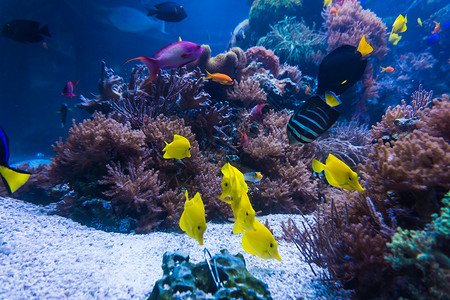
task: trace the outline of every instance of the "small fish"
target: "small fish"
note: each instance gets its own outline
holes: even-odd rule
[[[435,24],[435,26],[432,32],[431,33],[431,34],[440,33],[442,31],[441,26],[439,22],[433,21]]]
[[[307,95],[311,95],[310,87],[307,85],[306,84],[305,94]]]
[[[175,134],[174,136],[174,140],[170,144],[165,141],[166,147],[161,151],[165,151],[163,158],[168,159],[174,158],[177,159],[182,159],[187,157],[191,157],[190,150],[191,148],[189,140],[182,136]]]
[[[381,70],[381,72],[384,72],[393,73],[395,70],[393,67],[389,66],[385,68],[380,66]]]
[[[198,59],[203,52],[204,48],[197,44],[191,42],[183,41],[180,41],[173,43],[166,46],[157,52],[154,56],[155,58],[146,57],[142,56],[131,59],[125,62],[125,64],[131,61],[135,60],[139,60],[147,66],[149,73],[149,77],[147,82],[151,82],[156,76],[160,69],[173,69],[181,67],[186,65]]]
[[[372,52],[373,48],[368,43],[363,35],[357,48],[349,45],[344,45],[339,47],[327,55],[322,61],[319,67],[317,94],[322,94],[327,91],[333,92],[338,96],[355,84],[362,76],[365,70],[367,64],[367,60],[362,58],[366,55]]]
[[[154,16],[158,19],[169,22],[179,22],[187,17],[187,15],[184,9],[184,7],[179,4],[175,2],[165,2],[154,5],[155,9],[153,9],[147,8],[148,11],[147,16]]]
[[[358,177],[357,173],[353,171],[343,162],[333,155],[329,154],[325,164],[313,159],[312,165],[314,172],[319,173],[325,170],[325,176],[329,184],[336,187],[340,187],[349,190],[365,191],[358,182]]]
[[[231,204],[237,207],[241,199],[243,193],[248,193],[248,186],[245,181],[242,173],[236,168],[229,163],[227,163],[222,167],[221,171],[223,175],[222,184],[221,182],[222,189],[222,193],[219,197],[219,199],[229,204]]]
[[[47,27],[49,26],[45,25],[39,29],[39,22],[28,20],[11,20],[3,25],[2,35],[8,38],[24,43],[34,43],[41,42],[43,39],[42,35],[46,36],[51,37]]]
[[[184,206],[184,210],[181,216],[179,223],[180,228],[185,231],[188,236],[198,241],[199,245],[203,245],[203,237],[204,233],[207,228],[205,217],[205,210],[204,205],[199,193],[197,192],[193,198],[189,200],[187,189],[185,192],[186,201]]]
[[[420,27],[424,26],[423,25],[421,18],[417,18],[417,22]]]
[[[61,128],[65,128],[64,127],[66,123],[68,109],[68,105],[65,103],[63,103],[59,111],[56,112],[61,113]]]
[[[249,198],[246,192],[242,191],[241,199],[238,205],[231,203],[232,210],[234,215],[236,219],[233,228],[233,234],[244,233],[242,232],[253,230],[255,225],[255,211],[252,206],[250,202]]]
[[[439,41],[440,37],[439,32],[438,34],[437,32],[433,34],[429,37],[427,42],[429,46],[430,45],[433,44]]]
[[[0,176],[5,186],[10,193],[14,193],[18,189],[24,184],[25,184],[30,176],[30,173],[23,171],[17,170],[10,167],[8,163],[10,154],[9,149],[9,140],[7,136],[5,131],[0,126]]]
[[[214,73],[212,74],[205,70],[208,75],[207,77],[204,77],[204,79],[212,79],[212,81],[219,83],[223,85],[233,85],[234,83],[234,82],[228,75],[220,73]]]
[[[61,95],[65,96],[67,98],[71,98],[77,95],[78,94],[73,93],[74,91],[75,86],[79,83],[79,81],[73,82],[69,81],[64,87],[62,92]]]
[[[254,121],[260,124],[263,124],[263,119],[262,108],[267,105],[269,104],[265,103],[262,103],[264,104],[256,104],[252,109],[249,116],[250,120]]]
[[[248,182],[252,182],[255,183],[259,182],[262,178],[262,174],[259,172],[249,172],[244,174],[244,180]]]
[[[322,6],[326,7],[330,6],[332,4],[332,0],[324,0],[324,5]]]
[[[236,130],[241,134],[241,138],[239,144],[235,146],[232,146],[235,148],[244,147],[244,148],[248,146],[249,144],[249,140],[248,135],[244,132],[239,131],[241,130]]]
[[[399,41],[400,41],[402,37],[399,35],[395,33],[391,33],[389,36],[389,40],[388,41],[394,45],[397,45]]]
[[[392,33],[396,33],[396,34],[404,32],[407,30],[407,16],[404,17],[400,14],[396,19],[392,27]]]
[[[330,13],[333,14],[337,15],[339,11],[336,7],[333,7],[330,9]]]
[[[245,39],[246,38],[245,33],[245,32],[244,28],[241,27],[238,31],[235,36],[236,41],[240,41]]]
[[[271,232],[262,224],[258,220],[254,220],[254,229],[250,231],[245,231],[242,237],[242,246],[245,251],[251,254],[259,257],[263,259],[276,259],[280,262],[282,260],[278,252],[278,244],[274,238]]]
[[[290,145],[299,144],[301,145],[312,142],[329,129],[336,121],[339,115],[338,111],[332,108],[327,104],[318,96],[314,96],[309,99],[291,116],[286,129],[289,142]]]

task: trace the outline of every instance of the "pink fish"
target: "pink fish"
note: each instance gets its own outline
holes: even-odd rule
[[[268,103],[263,103],[265,104],[258,104],[254,106],[251,112],[249,117],[251,120],[256,122],[260,124],[263,124],[263,120],[262,109]]]
[[[241,138],[239,144],[235,146],[232,146],[233,148],[244,147],[244,148],[248,146],[249,144],[249,139],[246,133],[245,132],[241,132],[241,131],[237,129],[237,131],[241,134]]]
[[[73,82],[69,81],[63,89],[63,92],[60,94],[67,98],[71,98],[77,95],[78,94],[73,93],[74,89],[74,88],[78,83],[80,81]]]
[[[149,73],[149,77],[148,82],[152,81],[158,73],[160,69],[172,69],[181,67],[186,65],[198,59],[202,53],[204,49],[199,45],[191,42],[183,41],[179,41],[174,43],[173,43],[166,46],[157,52],[154,56],[155,58],[146,57],[142,56],[131,59],[124,63],[127,63],[133,60],[139,60],[147,66]]]

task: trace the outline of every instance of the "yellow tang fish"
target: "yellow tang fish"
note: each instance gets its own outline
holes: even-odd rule
[[[324,0],[324,5],[322,6],[326,7],[330,6],[332,4],[332,0]]]
[[[247,193],[243,192],[240,201],[238,205],[236,205],[232,201],[231,205],[234,215],[236,219],[234,224],[233,231],[234,234],[242,233],[246,231],[254,230],[255,215],[255,211],[252,206],[249,199]]]
[[[421,28],[423,25],[421,18],[417,18],[417,22]]]
[[[312,165],[315,172],[319,173],[325,170],[325,175],[327,180],[329,184],[336,187],[340,187],[349,190],[353,190],[364,191],[358,181],[358,177],[357,173],[353,171],[343,162],[333,155],[329,154],[325,164],[313,159]]]
[[[205,217],[205,208],[199,193],[197,192],[193,198],[189,201],[187,189],[185,192],[186,200],[183,212],[179,222],[180,228],[185,231],[188,236],[198,241],[200,245],[203,245],[203,235],[207,227]]]
[[[165,151],[163,158],[168,159],[173,158],[178,159],[182,159],[186,157],[191,157],[190,153],[190,149],[191,149],[189,140],[182,136],[175,134],[174,136],[174,140],[169,145],[165,140],[166,147],[162,150]]]
[[[393,45],[397,45],[399,41],[400,41],[402,37],[399,35],[395,33],[391,33],[389,36],[389,42],[393,44]]]
[[[278,244],[274,238],[271,232],[262,224],[256,219],[254,222],[255,227],[253,230],[245,232],[242,237],[242,246],[245,251],[253,255],[255,255],[263,259],[276,259],[280,261],[282,260],[278,252]]]
[[[396,19],[392,27],[392,33],[396,33],[396,34],[404,32],[407,30],[407,25],[406,27],[407,21],[407,16],[404,17],[400,14]]]
[[[221,170],[223,174],[222,184],[222,193],[219,197],[219,199],[225,202],[230,204],[234,202],[236,206],[239,202],[243,192],[248,193],[248,185],[245,183],[244,176],[238,169],[234,167],[229,163],[228,163],[223,166]]]

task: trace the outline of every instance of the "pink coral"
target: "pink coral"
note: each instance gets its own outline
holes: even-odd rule
[[[276,77],[278,76],[280,68],[279,63],[279,59],[272,50],[269,50],[261,46],[256,46],[248,49],[245,53],[247,60],[247,64],[253,61],[262,63],[264,68],[268,70]]]
[[[331,6],[322,14],[325,20],[325,27],[327,28],[328,44],[327,50],[331,51],[344,44],[355,46],[358,45],[363,35],[365,35],[367,41],[375,50],[369,55],[380,59],[384,57],[388,51],[387,46],[387,41],[386,36],[387,30],[386,26],[379,17],[369,10],[364,10],[359,2],[345,1],[337,14],[330,13]]]

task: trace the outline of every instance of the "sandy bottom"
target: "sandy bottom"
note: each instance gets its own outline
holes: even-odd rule
[[[42,207],[14,199],[0,197],[0,299],[59,299],[63,298],[76,299],[144,299],[149,296],[156,281],[161,278],[163,273],[161,267],[163,254],[167,251],[171,252],[181,250],[190,255],[190,261],[195,263],[204,260],[203,251],[205,246],[213,255],[221,249],[228,249],[231,254],[243,253],[248,270],[252,275],[268,284],[273,299],[312,299],[317,297],[312,286],[314,276],[308,265],[303,262],[294,244],[283,241],[279,241],[279,251],[282,261],[260,259],[243,251],[241,245],[241,235],[232,235],[232,224],[221,224],[209,223],[204,236],[204,247],[183,234],[158,232],[143,235],[102,232],[79,224],[69,219],[53,215],[47,215]],[[271,215],[257,219],[263,222],[268,219],[275,236],[281,236],[280,222],[291,216],[298,225],[303,219],[298,215]]]

